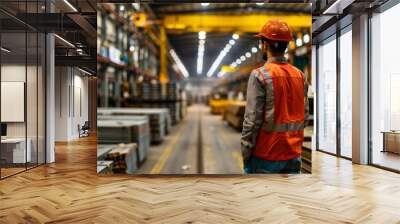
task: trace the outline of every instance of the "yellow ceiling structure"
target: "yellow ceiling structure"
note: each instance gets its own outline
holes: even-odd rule
[[[168,15],[164,17],[163,22],[164,27],[170,32],[198,32],[203,30],[207,32],[228,32],[251,33],[259,32],[261,28],[268,20],[275,19],[281,19],[287,22],[294,31],[305,29],[310,29],[312,24],[312,16],[307,14],[267,14],[255,14],[233,15],[193,14],[192,14],[190,15]]]

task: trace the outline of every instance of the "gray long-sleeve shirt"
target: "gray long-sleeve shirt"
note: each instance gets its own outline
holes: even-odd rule
[[[251,155],[251,151],[255,146],[257,139],[258,133],[263,123],[263,112],[265,104],[265,90],[261,80],[258,79],[255,70],[253,70],[249,77],[247,89],[247,100],[245,113],[242,132],[241,146],[242,150],[243,159],[246,161]]]

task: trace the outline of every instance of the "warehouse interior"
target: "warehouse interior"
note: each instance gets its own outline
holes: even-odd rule
[[[138,27],[147,23],[151,27],[158,27],[163,20],[152,17],[168,18],[169,12],[182,16],[199,15],[213,9],[222,15],[237,11],[237,16],[271,7],[268,2],[247,3],[226,9],[223,3],[192,3],[186,8],[179,4],[130,4],[112,8],[95,4],[95,0],[32,0],[1,0],[0,5],[1,82],[14,81],[36,84],[30,87],[13,86],[16,95],[21,96],[20,88],[33,89],[39,96],[17,105],[8,102],[22,102],[17,98],[0,96],[1,105],[20,106],[27,117],[21,122],[3,122],[3,112],[0,119],[6,126],[7,137],[2,125],[2,140],[0,158],[3,158],[3,141],[14,133],[12,125],[24,126],[22,143],[37,141],[38,148],[32,149],[32,164],[26,161],[15,171],[1,159],[0,202],[0,222],[9,223],[116,223],[395,223],[399,222],[400,195],[399,162],[398,102],[395,97],[398,93],[397,42],[400,5],[397,0],[332,0],[312,1],[312,27],[309,33],[311,43],[305,43],[308,38],[299,38],[304,46],[311,47],[311,65],[304,72],[308,74],[313,101],[313,125],[303,150],[311,149],[312,174],[288,175],[179,175],[198,173],[241,173],[239,146],[240,131],[235,128],[235,119],[224,115],[228,108],[242,108],[246,95],[239,94],[245,87],[246,74],[236,74],[231,67],[239,69],[260,63],[259,50],[251,32],[223,31],[224,36],[205,29],[200,38],[198,29],[186,39],[179,31],[184,26],[176,26],[165,30],[165,40],[159,36],[151,37]],[[98,141],[99,133],[89,132],[89,136],[76,139],[76,126],[84,113],[78,99],[84,94],[85,76],[79,80],[73,77],[82,72],[88,75],[89,96],[88,119],[93,127],[98,116],[102,127],[115,126],[117,116],[122,120],[129,118],[131,124],[140,125],[147,134],[141,141],[149,141],[149,153],[140,153],[138,145],[111,143],[118,146],[116,151],[137,149],[136,163],[131,163],[130,170],[110,167],[114,162],[98,162],[107,160],[103,152],[111,149]],[[174,117],[180,120],[175,124],[165,119],[164,128],[152,132],[150,119],[157,124],[170,113],[170,109],[161,103],[182,103],[182,99],[174,99],[175,95],[185,96],[186,110],[181,109]],[[114,35],[105,42],[92,37],[100,15],[103,28],[115,25],[126,32],[113,31]],[[216,59],[232,38],[235,42],[220,64],[229,65],[223,68],[219,66],[209,79],[206,74],[215,60],[206,58],[211,51]],[[36,44],[38,58],[29,51],[29,29],[33,29],[44,38],[42,47]],[[19,26],[27,17],[24,3],[37,4],[31,19]],[[85,56],[79,56],[80,43],[91,44],[97,39],[97,53],[82,46]],[[12,59],[13,63],[21,66],[19,75],[7,75]],[[142,12],[143,10],[151,15],[138,14],[133,18],[138,24],[129,24],[128,11]],[[109,173],[139,173],[168,174],[173,172],[177,175],[105,175]],[[55,122],[60,112],[63,118],[82,112],[82,116],[66,119],[62,125]],[[55,143],[57,127],[66,127],[63,139]],[[36,27],[34,20],[42,17],[55,22]],[[198,55],[203,56],[202,76],[197,74]],[[164,132],[163,142],[151,142],[152,136]],[[115,37],[131,32],[139,34],[133,38]],[[107,29],[97,29],[97,36],[107,36]],[[50,15],[40,10],[43,6],[46,11],[52,6],[55,14]],[[159,96],[164,96],[154,105],[151,109],[147,101],[154,101]],[[82,32],[86,41],[79,40],[76,31]],[[156,42],[166,40],[166,48],[162,48]],[[293,9],[281,6],[280,10],[290,13]],[[195,154],[202,148],[203,161]],[[0,92],[11,91],[5,83]],[[167,70],[161,70],[161,63],[167,63]],[[21,152],[28,151],[27,145],[22,144]],[[201,38],[205,38],[204,47],[199,47]],[[139,74],[140,80],[133,79],[131,74]],[[15,114],[5,113],[9,116],[21,116],[21,111]],[[215,162],[215,151],[222,158]],[[139,99],[147,93],[148,99]],[[70,108],[62,107],[67,101]],[[165,58],[161,60],[161,49]]]
[[[243,3],[199,4],[190,3],[172,4],[123,4],[103,3],[98,5],[98,75],[99,79],[98,118],[98,168],[100,173],[159,174],[243,174],[243,161],[240,149],[241,132],[245,108],[246,87],[249,73],[264,64],[258,38],[254,37],[267,20],[274,19],[286,20],[291,27],[294,39],[289,45],[286,56],[297,68],[304,72],[311,85],[311,4],[306,3],[280,4],[247,4]],[[311,173],[311,139],[313,134],[312,115],[308,118],[310,126],[307,127],[303,153],[303,172]],[[120,160],[124,155],[134,159],[129,163]],[[309,91],[309,104],[313,105],[313,93]]]

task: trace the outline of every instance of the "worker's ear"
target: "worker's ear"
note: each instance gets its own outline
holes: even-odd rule
[[[262,45],[263,51],[267,51],[269,46],[268,47],[268,43],[265,41],[261,43],[263,44]]]

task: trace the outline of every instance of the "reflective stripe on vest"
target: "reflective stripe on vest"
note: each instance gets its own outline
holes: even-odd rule
[[[265,66],[264,66],[259,69],[255,70],[258,72],[258,76],[264,81],[263,83],[265,88],[266,94],[266,101],[264,112],[265,112],[264,117],[264,122],[263,127],[265,123],[269,124],[273,124],[274,122],[274,94],[273,81],[271,77],[268,73],[265,68]]]
[[[270,132],[279,132],[296,131],[303,130],[304,128],[304,122],[291,122],[293,123],[280,124],[268,123],[264,123],[262,127],[263,129],[264,130]]]

